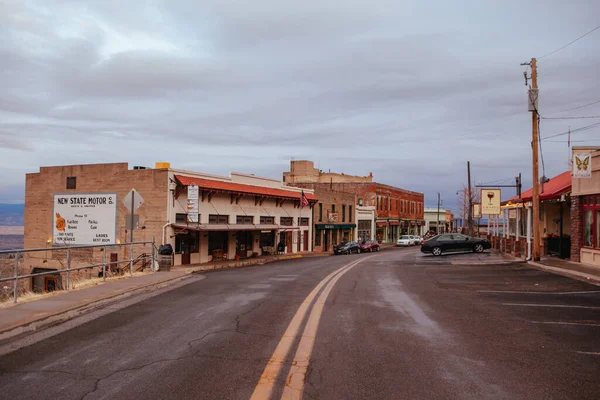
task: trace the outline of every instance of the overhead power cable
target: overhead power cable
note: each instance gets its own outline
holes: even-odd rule
[[[564,112],[576,110],[586,107],[600,103],[600,100],[598,100],[590,103],[575,107],[559,111],[558,111],[547,113],[545,114],[553,114],[562,113]]]
[[[568,131],[556,134],[546,137],[541,140],[544,140],[549,139],[561,136],[568,135],[569,133],[573,133],[580,132],[592,129],[598,126],[600,126],[600,121],[596,123],[592,124]]]
[[[574,40],[563,46],[555,50],[540,57],[538,57],[538,60],[542,59],[546,57],[556,53],[576,42],[581,39],[599,29],[600,29],[600,25],[599,25],[590,31],[582,35]]]

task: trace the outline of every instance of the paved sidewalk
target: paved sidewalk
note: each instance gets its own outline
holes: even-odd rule
[[[544,270],[566,276],[593,284],[600,285],[600,268],[592,265],[574,262],[553,257],[544,257],[538,262],[528,261],[528,264]]]
[[[0,309],[0,341],[31,331],[47,327],[73,318],[96,306],[114,301],[145,291],[154,290],[191,276],[184,271],[160,271],[155,273],[107,282],[73,291],[62,291],[50,296],[27,302],[20,303]]]

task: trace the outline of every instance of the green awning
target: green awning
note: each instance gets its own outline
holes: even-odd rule
[[[318,229],[324,230],[325,229],[348,229],[355,228],[357,224],[315,224],[315,228]]]

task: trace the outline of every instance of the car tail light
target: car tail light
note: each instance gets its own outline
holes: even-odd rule
[[[426,243],[426,241],[422,241],[421,244],[421,245],[425,245]]]

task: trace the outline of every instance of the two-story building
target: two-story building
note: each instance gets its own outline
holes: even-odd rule
[[[313,189],[318,192],[325,189],[339,193],[352,193],[355,197],[356,207],[374,207],[375,217],[375,227],[370,230],[376,240],[383,243],[394,243],[401,234],[420,234],[421,230],[424,225],[424,194],[374,182],[372,172],[367,176],[357,176],[340,173],[324,172],[314,167],[314,162],[303,160],[291,161],[289,172],[284,172],[283,177],[284,183],[294,186]],[[366,232],[367,222],[358,222],[360,231]],[[355,239],[359,239],[356,233]]]
[[[245,258],[274,251],[280,242],[285,253],[294,253],[311,250],[312,234],[312,207],[317,200],[312,190],[287,186],[280,181],[245,174],[233,173],[227,177],[175,169],[166,163],[158,163],[156,168],[135,167],[130,170],[127,163],[99,164],[43,167],[36,173],[26,174],[24,245],[27,249],[49,247],[49,252],[31,253],[27,261],[29,267],[58,268],[62,261],[53,255],[52,247],[63,245],[75,246],[106,245],[111,254],[123,252],[120,259],[127,258],[126,249],[116,245],[128,242],[146,242],[154,240],[156,244],[172,244],[174,265],[206,262],[217,259]],[[102,262],[102,249],[90,249],[82,263]]]

